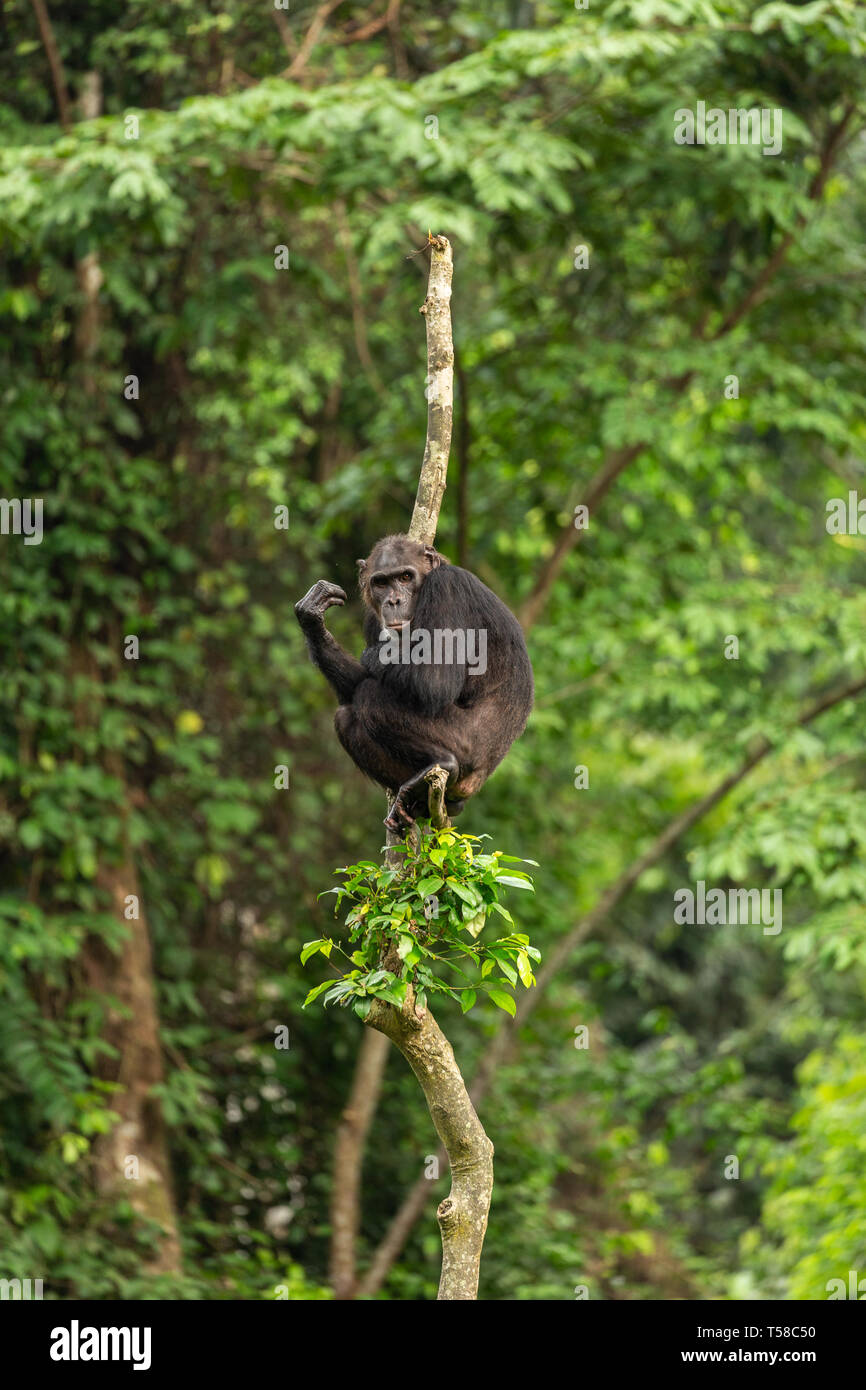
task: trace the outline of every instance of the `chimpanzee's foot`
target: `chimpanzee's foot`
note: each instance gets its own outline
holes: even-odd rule
[[[386,828],[397,833],[404,833],[415,825],[415,821],[405,807],[399,795],[397,796],[390,808],[387,816],[384,821]]]

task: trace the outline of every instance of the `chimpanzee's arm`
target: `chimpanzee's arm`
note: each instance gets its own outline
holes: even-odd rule
[[[327,581],[320,580],[315,583],[308,592],[295,606],[295,612],[305,637],[311,658],[332,686],[341,704],[350,704],[356,687],[368,676],[358,661],[346,653],[324,625],[324,613],[332,605],[342,605],[346,600],[346,594],[340,587]]]

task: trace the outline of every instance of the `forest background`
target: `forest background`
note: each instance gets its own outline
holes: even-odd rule
[[[356,1070],[366,1031],[349,1010],[300,1007],[315,977],[299,963],[301,943],[337,929],[327,896],[335,867],[378,854],[384,800],[343,755],[332,730],[333,699],[306,657],[291,606],[321,576],[354,592],[355,559],[410,516],[425,430],[423,300],[428,228],[454,244],[455,436],[437,544],[494,588],[523,619],[536,674],[537,704],[526,733],[459,825],[539,864],[535,896],[509,905],[547,963],[514,1022],[492,1007],[436,1010],[466,1075],[488,1074],[480,1115],[496,1148],[496,1181],[479,1295],[490,1300],[635,1299],[826,1299],[828,1280],[866,1272],[866,757],[866,541],[855,512],[864,477],[864,7],[847,1],[659,0],[462,4],[126,0],[67,9],[48,0],[4,0],[0,9],[0,495],[44,500],[43,538],[0,535],[0,1277],[44,1277],[47,1297],[218,1298],[434,1297],[440,1258],[434,1210],[448,1179],[425,1180],[434,1132],[413,1076],[394,1052],[378,1086]],[[677,923],[674,894],[703,880],[708,887],[783,890],[782,929]],[[698,105],[783,112],[783,147],[677,144],[675,112]],[[358,599],[328,620],[347,647],[361,647]],[[365,1139],[343,1117],[353,1084],[370,1115]],[[827,503],[853,495],[854,518],[829,529]],[[347,1141],[343,1183],[333,1181],[336,1135]],[[351,1234],[335,1252],[335,1219]]]

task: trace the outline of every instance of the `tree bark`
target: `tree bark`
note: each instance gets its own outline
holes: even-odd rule
[[[427,437],[412,519],[408,534],[413,538],[431,546],[435,538],[441,504],[445,489],[453,419],[453,380],[454,356],[450,309],[453,263],[451,245],[444,236],[430,236],[431,257],[427,295],[420,311],[426,318],[427,358],[428,367],[426,393],[428,405]]]
[[[70,107],[63,66],[50,18],[44,0],[31,0],[36,17],[47,59],[49,64],[58,110],[59,123],[64,131],[70,130]]]
[[[100,941],[92,940],[83,960],[90,986],[114,999],[119,1006],[111,1009],[103,1036],[118,1051],[117,1061],[100,1064],[101,1076],[121,1084],[122,1089],[111,1097],[111,1108],[120,1114],[120,1121],[109,1133],[97,1137],[93,1151],[96,1188],[105,1195],[125,1195],[138,1215],[157,1222],[162,1232],[155,1254],[146,1266],[149,1273],[179,1272],[182,1262],[166,1135],[160,1104],[152,1092],[164,1079],[149,933],[146,918],[139,908],[139,919],[128,922],[129,932],[118,956]],[[126,896],[134,894],[141,901],[135,865],[127,854],[117,867],[99,866],[97,882],[110,898],[111,910],[123,921]]]
[[[97,1072],[102,1079],[118,1083],[121,1089],[111,1096],[111,1107],[121,1119],[108,1133],[95,1137],[92,1150],[95,1185],[100,1194],[126,1197],[139,1216],[156,1221],[162,1230],[155,1253],[145,1266],[148,1273],[180,1272],[182,1259],[166,1129],[154,1088],[164,1081],[159,1021],[148,925],[142,907],[138,874],[126,831],[126,811],[121,809],[120,859],[116,864],[100,860],[95,880],[107,898],[109,909],[127,929],[120,953],[115,953],[99,937],[89,936],[81,956],[81,967],[89,988],[112,1000],[103,1036],[118,1055],[100,1061]],[[73,674],[89,677],[90,691],[76,703],[75,718],[78,728],[86,728],[102,698],[99,668],[91,653],[82,647],[73,650]],[[106,753],[103,758],[105,770],[124,787],[124,804],[129,805],[123,763],[118,754]],[[126,918],[126,901],[133,895],[137,901],[137,917]]]
[[[417,1011],[411,988],[402,1011],[376,1000],[365,1022],[388,1037],[407,1059],[424,1093],[433,1122],[447,1153],[452,1173],[452,1190],[436,1209],[444,1253],[437,1301],[470,1301],[477,1298],[481,1254],[486,1230],[493,1183],[493,1147],[480,1122],[455,1059],[453,1049],[428,1010]]]
[[[360,1219],[361,1179],[366,1139],[376,1108],[389,1052],[388,1038],[380,1032],[368,1032],[363,1035],[350,1094],[338,1127],[335,1149],[331,1206],[331,1237],[330,1278],[336,1299],[352,1299],[356,1291],[356,1250]]]

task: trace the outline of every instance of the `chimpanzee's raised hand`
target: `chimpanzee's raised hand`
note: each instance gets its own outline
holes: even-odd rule
[[[341,704],[351,703],[356,687],[367,677],[360,663],[343,650],[325,626],[324,615],[330,606],[342,606],[348,599],[341,586],[319,579],[293,608],[303,633],[312,659],[325,675],[335,691]]]
[[[341,587],[328,581],[319,580],[312,586],[304,597],[295,604],[294,611],[302,628],[317,627],[324,624],[324,614],[329,607],[336,605],[342,606],[347,600],[347,595]]]

